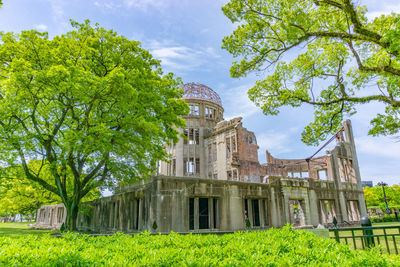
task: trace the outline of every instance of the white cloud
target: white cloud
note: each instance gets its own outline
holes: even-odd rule
[[[98,7],[104,9],[112,10],[118,8],[122,6],[115,3],[108,1],[98,2],[100,1],[95,1],[93,4]]]
[[[357,152],[359,160],[361,174],[362,180],[372,180],[375,184],[381,180],[390,184],[400,184],[400,175],[399,171],[400,163],[400,142],[396,139],[392,137],[375,137],[363,136],[355,140]]]
[[[263,155],[264,159],[265,157],[265,151],[268,150],[273,154],[282,153],[288,153],[293,151],[290,146],[290,141],[291,137],[289,133],[290,132],[281,133],[283,132],[272,131],[268,131],[268,132],[260,134],[256,137],[257,139],[257,143],[259,147],[259,154]]]
[[[226,89],[221,93],[221,96],[225,110],[224,115],[227,120],[231,119],[235,117],[240,117],[247,118],[256,113],[260,112],[260,108],[259,108],[249,99],[247,95],[247,91],[254,85],[251,84],[248,84]]]
[[[383,137],[376,138],[367,136],[363,136],[355,140],[357,152],[359,153],[368,154],[377,157],[382,157],[387,158],[392,160],[396,160],[400,161],[400,142],[393,138]]]
[[[151,54],[157,59],[161,59],[161,64],[169,71],[183,73],[197,69],[202,69],[200,68],[204,63],[205,65],[210,58],[218,58],[219,56],[214,49],[208,47],[199,49],[177,44],[171,41],[167,40],[158,41],[156,40],[151,40],[149,41],[144,41],[144,47],[149,49]],[[205,67],[203,70],[207,70]]]
[[[131,8],[136,8],[144,10],[147,10],[147,8],[152,7],[159,8],[161,9],[166,7],[168,3],[168,1],[158,0],[124,0],[123,2],[126,7]]]
[[[372,1],[370,0],[366,2],[369,11],[371,12],[367,12],[367,18],[371,20],[379,16],[389,14],[393,12],[396,13],[400,13],[400,3],[396,0],[376,1]],[[363,4],[365,3],[360,3]]]
[[[40,24],[33,26],[36,27],[34,28],[40,31],[46,31],[48,27],[46,26],[48,25],[43,24]]]

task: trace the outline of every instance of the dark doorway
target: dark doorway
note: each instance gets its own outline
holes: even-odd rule
[[[209,203],[208,198],[199,198],[199,229],[208,229],[209,227]]]
[[[253,199],[252,202],[253,218],[253,226],[260,226],[260,221],[259,204],[259,200],[257,199]]]
[[[189,198],[189,228],[190,230],[194,230],[194,198]]]

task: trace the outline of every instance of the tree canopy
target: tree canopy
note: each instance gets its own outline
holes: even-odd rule
[[[371,187],[365,187],[363,190],[366,202],[366,204],[368,208],[379,208],[383,210],[386,210],[386,208],[384,200],[383,190],[381,186],[375,185],[377,186]],[[400,207],[400,185],[394,185],[392,186],[386,186],[385,188],[385,192],[389,208],[394,208],[399,209]]]
[[[349,0],[231,0],[222,8],[224,13],[237,27],[232,34],[223,39],[223,48],[240,60],[233,62],[231,69],[231,77],[241,77],[253,72],[270,71],[268,76],[259,80],[248,92],[251,100],[262,109],[266,115],[277,115],[283,106],[298,107],[310,103],[315,109],[315,119],[305,128],[301,139],[307,144],[317,144],[329,134],[335,132],[340,126],[344,115],[354,115],[357,105],[372,102],[384,103],[386,108],[384,113],[380,113],[371,121],[372,125],[369,134],[376,135],[380,134],[389,135],[398,133],[400,129],[400,15],[396,14],[382,15],[372,20],[367,19],[367,9]]]
[[[37,183],[47,190],[59,196],[67,209],[66,225],[68,229],[75,229],[78,206],[82,198],[97,187],[110,186],[117,181],[122,184],[146,177],[155,172],[156,161],[167,158],[163,144],[178,140],[178,129],[186,124],[179,116],[188,113],[187,103],[181,99],[182,91],[179,86],[181,82],[170,73],[164,75],[160,67],[160,62],[152,57],[148,51],[141,48],[139,42],[129,40],[112,30],[107,30],[96,24],[93,28],[88,20],[84,23],[70,22],[74,29],[66,34],[49,39],[48,34],[32,30],[19,33],[0,33],[0,158],[2,166],[22,166],[27,179]],[[43,177],[45,169],[49,170],[54,181],[51,183]],[[31,160],[40,161],[40,168],[34,169],[27,163]]]

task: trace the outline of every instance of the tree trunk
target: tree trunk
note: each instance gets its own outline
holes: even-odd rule
[[[78,203],[74,202],[68,205],[65,204],[67,213],[65,223],[66,230],[71,231],[77,231],[77,225],[78,207]]]

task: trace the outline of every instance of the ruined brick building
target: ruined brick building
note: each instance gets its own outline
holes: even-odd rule
[[[165,147],[170,156],[170,161],[160,163],[159,173],[153,177],[130,185],[118,188],[113,196],[101,198],[86,204],[90,209],[89,214],[80,214],[78,220],[79,229],[96,232],[113,232],[117,231],[132,232],[147,230],[164,232],[213,231],[224,231],[257,228],[279,227],[287,223],[302,226],[314,226],[332,223],[333,217],[340,223],[357,223],[361,216],[366,215],[366,211],[352,129],[350,121],[344,122],[343,126],[329,141],[337,142],[335,148],[329,151],[323,156],[304,159],[276,159],[266,150],[266,164],[260,164],[258,158],[258,146],[255,134],[243,127],[241,117],[224,122],[221,98],[209,87],[195,83],[183,85],[184,97],[190,108],[190,113],[184,117],[188,126],[181,130],[185,136],[178,143]],[[37,225],[45,227],[60,226],[65,217],[65,208],[61,205],[43,206],[37,213]]]

